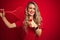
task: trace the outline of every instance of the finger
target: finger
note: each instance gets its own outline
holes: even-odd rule
[[[3,9],[0,9],[0,13],[3,13]]]
[[[27,21],[28,24],[31,24],[29,23],[31,22]]]
[[[3,8],[3,13],[5,16],[5,12]]]
[[[2,17],[2,13],[0,13],[0,17]]]
[[[3,8],[3,12],[2,16],[5,16],[5,12]]]

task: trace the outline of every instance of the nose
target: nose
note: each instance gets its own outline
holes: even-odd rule
[[[31,8],[31,12],[34,12],[36,10],[32,9]]]

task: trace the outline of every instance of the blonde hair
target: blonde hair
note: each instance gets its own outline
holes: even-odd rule
[[[41,23],[42,19],[41,15],[40,14],[40,10],[39,12],[38,7],[36,3],[34,2],[29,2],[26,7],[25,12],[26,18],[25,16],[24,25],[25,26],[27,27],[28,26],[27,22],[29,19],[28,8],[29,5],[31,4],[35,5],[35,9],[36,11],[33,17],[34,22],[38,25]]]

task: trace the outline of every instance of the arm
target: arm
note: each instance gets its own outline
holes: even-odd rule
[[[5,16],[3,17],[2,18],[3,22],[5,23],[8,28],[12,28],[16,27],[16,24],[14,23],[10,23]]]
[[[38,27],[40,27],[40,23],[38,26],[35,22],[32,22],[32,27],[34,25],[35,32],[37,36],[41,36],[42,32],[42,29]]]
[[[39,29],[40,23],[39,26],[33,21],[31,22],[28,22],[28,25],[30,23],[30,27],[34,28],[35,33],[37,36],[41,36],[42,32],[42,29],[40,27]]]
[[[16,24],[14,23],[10,23],[5,16],[4,9],[3,11],[2,9],[3,13],[0,13],[0,17],[1,17],[3,21],[6,25],[8,28],[12,28],[16,27]]]
[[[41,36],[42,32],[42,29],[38,28],[35,30],[36,35]]]

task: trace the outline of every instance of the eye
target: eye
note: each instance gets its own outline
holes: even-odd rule
[[[36,9],[34,8],[33,8],[34,10]]]
[[[32,9],[30,6],[29,9]]]

